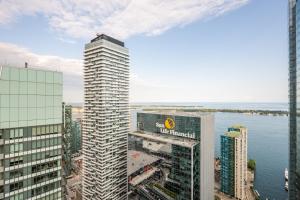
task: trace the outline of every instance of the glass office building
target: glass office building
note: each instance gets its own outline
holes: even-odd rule
[[[62,73],[56,72],[25,68],[0,67],[0,199],[18,200],[23,199],[61,199],[61,147],[62,115]]]
[[[181,200],[185,200],[189,199],[194,200],[213,200],[214,188],[214,119],[212,114],[200,113],[172,112],[139,112],[137,115],[137,132],[130,133],[132,136],[139,137],[146,141],[153,141],[152,145],[159,144],[171,144],[171,149],[170,156],[172,165],[170,173],[168,176],[168,186],[172,191],[176,193],[176,199]]]
[[[289,139],[289,199],[292,200],[300,199],[300,117],[300,82],[298,79],[300,76],[300,44],[299,40],[300,36],[300,2],[297,0],[289,0],[289,99],[290,105],[289,109],[290,113],[289,124],[289,130],[290,134]]]

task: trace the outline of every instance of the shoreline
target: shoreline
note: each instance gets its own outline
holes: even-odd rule
[[[289,112],[288,111],[276,110],[271,110],[251,109],[222,109],[206,108],[199,106],[175,106],[155,105],[146,105],[148,106],[140,105],[132,105],[131,104],[130,109],[141,109],[145,111],[167,110],[177,111],[192,112],[216,112],[233,113],[237,113],[253,115],[273,116],[289,116]]]

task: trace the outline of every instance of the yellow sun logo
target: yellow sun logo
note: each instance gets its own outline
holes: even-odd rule
[[[173,129],[175,126],[175,122],[172,118],[168,118],[166,119],[164,124],[167,129]]]

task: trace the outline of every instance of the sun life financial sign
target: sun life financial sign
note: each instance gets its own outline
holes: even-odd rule
[[[174,129],[175,125],[175,121],[171,118],[168,118],[166,119],[164,124],[159,124],[161,123],[156,122],[156,127],[159,128],[160,132],[160,133],[165,134],[169,134],[171,135],[183,137],[195,139],[195,133],[193,133],[187,132],[187,133],[175,131]]]

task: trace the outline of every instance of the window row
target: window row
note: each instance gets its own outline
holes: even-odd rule
[[[63,77],[62,73],[55,72],[51,71],[35,70],[35,69],[24,68],[4,67],[3,66],[1,75],[1,79],[6,80],[24,81],[37,82],[57,83],[58,83],[62,84]]]
[[[31,195],[32,197],[40,195],[50,191],[61,187],[61,186],[60,182],[54,182],[56,183],[52,183],[38,188],[31,190]],[[59,197],[58,195],[56,199],[60,197],[60,195]],[[46,197],[45,199],[47,199]]]
[[[1,94],[0,92],[0,103],[1,107],[5,108],[14,107],[20,107],[24,108],[29,107],[51,107],[60,106],[62,103],[62,96],[58,95],[51,95],[33,94],[35,95],[27,94]]]
[[[57,137],[55,138],[50,138],[38,140],[28,141],[17,143],[6,145],[4,146],[4,150],[5,154],[11,154],[20,152],[33,150],[38,149],[55,146],[60,145],[61,145],[61,137]]]
[[[61,133],[62,129],[62,127],[59,123],[58,125],[49,125],[45,126],[29,127],[13,129],[0,129],[0,139],[14,139],[31,137],[36,136],[44,135]]]
[[[46,123],[61,123],[62,108],[59,106],[55,106],[57,107],[46,107],[38,108],[34,107],[24,108],[5,108],[5,107],[0,109],[0,115],[2,123],[7,122],[14,122],[18,123],[25,121],[38,120],[40,124],[45,124],[46,122],[44,121],[43,123],[43,119],[44,120],[50,119]],[[59,119],[52,122],[51,119]],[[22,126],[27,126],[27,124],[26,124]],[[19,125],[15,125],[13,126],[17,126]],[[8,126],[3,126],[6,127]]]
[[[4,172],[4,176],[5,180],[13,179],[18,178],[24,176],[31,175],[35,173],[50,169],[56,168],[56,167],[60,166],[60,161],[59,161],[55,160],[57,161],[52,161],[44,163],[37,164],[35,165],[9,171]],[[36,184],[35,182],[43,177],[39,177],[41,178],[35,179],[34,178],[33,183]],[[0,176],[2,180],[3,178],[3,174],[1,172]],[[60,171],[59,170],[58,175],[60,175]],[[29,184],[28,182],[27,185]]]
[[[32,193],[31,191],[26,191],[28,192],[21,193],[10,197],[9,200],[23,200],[28,199],[30,198]],[[61,192],[55,192],[57,193],[50,194],[44,197],[38,199],[41,200],[56,200],[60,198],[61,198]]]
[[[37,95],[35,94],[42,95],[56,95],[61,96],[62,94],[62,85],[60,84],[46,83],[48,84],[43,83],[27,82],[12,81],[0,80],[0,93],[3,94],[28,94]]]
[[[36,184],[41,183],[46,181],[51,180],[58,177],[59,175],[60,177],[60,171],[56,171],[54,172],[50,172],[52,173],[45,174],[38,176],[37,176],[33,178],[33,184]]]
[[[57,150],[51,150],[43,152],[40,152],[28,155],[20,156],[8,159],[5,159],[4,164],[5,167],[14,166],[26,163],[28,163],[32,162],[46,159],[54,157],[61,155],[61,150],[59,149],[55,149]]]

